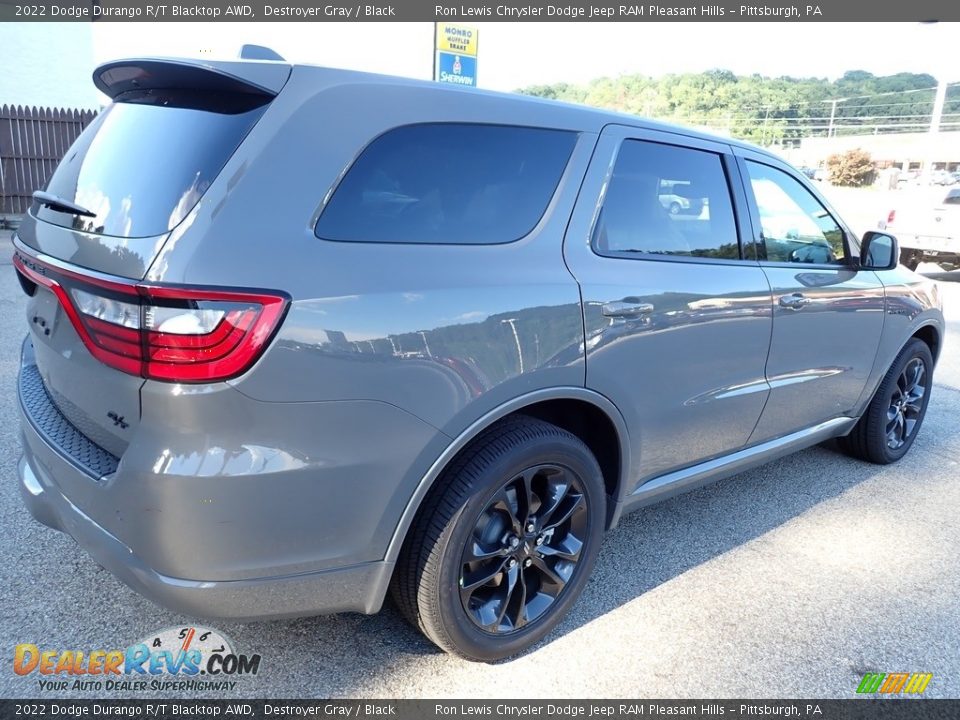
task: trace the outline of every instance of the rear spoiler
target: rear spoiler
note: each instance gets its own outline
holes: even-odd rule
[[[187,89],[275,97],[287,82],[292,69],[291,65],[282,62],[246,61],[211,61],[159,58],[142,58],[111,61],[100,66],[93,72],[93,80],[97,88],[112,99],[125,92],[133,90],[168,89]]]

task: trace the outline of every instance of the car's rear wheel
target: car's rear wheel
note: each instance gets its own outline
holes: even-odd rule
[[[840,439],[841,447],[851,455],[877,464],[888,464],[902,458],[912,445],[924,419],[932,386],[933,359],[928,344],[914,337],[903,349],[892,364],[863,416],[848,436]]]
[[[442,475],[421,508],[401,552],[392,587],[394,599],[404,615],[440,648],[471,660],[491,661],[517,654],[541,639],[555,627],[579,596],[592,569],[602,539],[605,515],[605,489],[599,464],[584,443],[571,433],[538,419],[517,415],[482,433]]]
[[[672,215],[676,215],[680,213],[682,209],[681,205],[677,201],[672,201],[669,207],[669,213]]]

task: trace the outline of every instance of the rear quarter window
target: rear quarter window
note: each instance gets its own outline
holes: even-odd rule
[[[332,241],[433,244],[493,244],[511,242],[526,236],[541,219],[557,187],[577,139],[576,132],[536,128],[472,124],[423,124],[396,128],[376,138],[361,153],[333,193],[322,212],[315,229],[317,237]]]

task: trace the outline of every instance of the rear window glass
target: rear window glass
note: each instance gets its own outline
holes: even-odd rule
[[[77,216],[44,207],[34,208],[40,219],[78,230],[119,237],[143,237],[163,234],[175,227],[191,211],[263,112],[264,96],[220,96],[208,93],[146,91],[122,96],[106,108],[78,138],[51,178],[46,191],[95,213],[93,217]]]
[[[576,141],[575,132],[508,126],[461,124],[424,124],[397,128],[377,138],[363,151],[337,187],[317,222],[316,233],[319,238],[342,241],[399,243],[490,244],[515,241],[529,233],[539,221],[555,191]]]
[[[633,253],[657,256],[697,257],[719,259],[740,259],[740,250],[732,203],[721,156],[714,152],[638,140],[625,140],[620,149],[594,236],[594,247],[601,255]]]

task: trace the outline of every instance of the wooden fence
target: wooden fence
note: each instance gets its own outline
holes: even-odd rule
[[[77,137],[96,115],[96,111],[27,107],[2,105],[0,109],[0,215],[15,215],[25,213],[30,206],[32,192],[42,189],[59,162]]]

